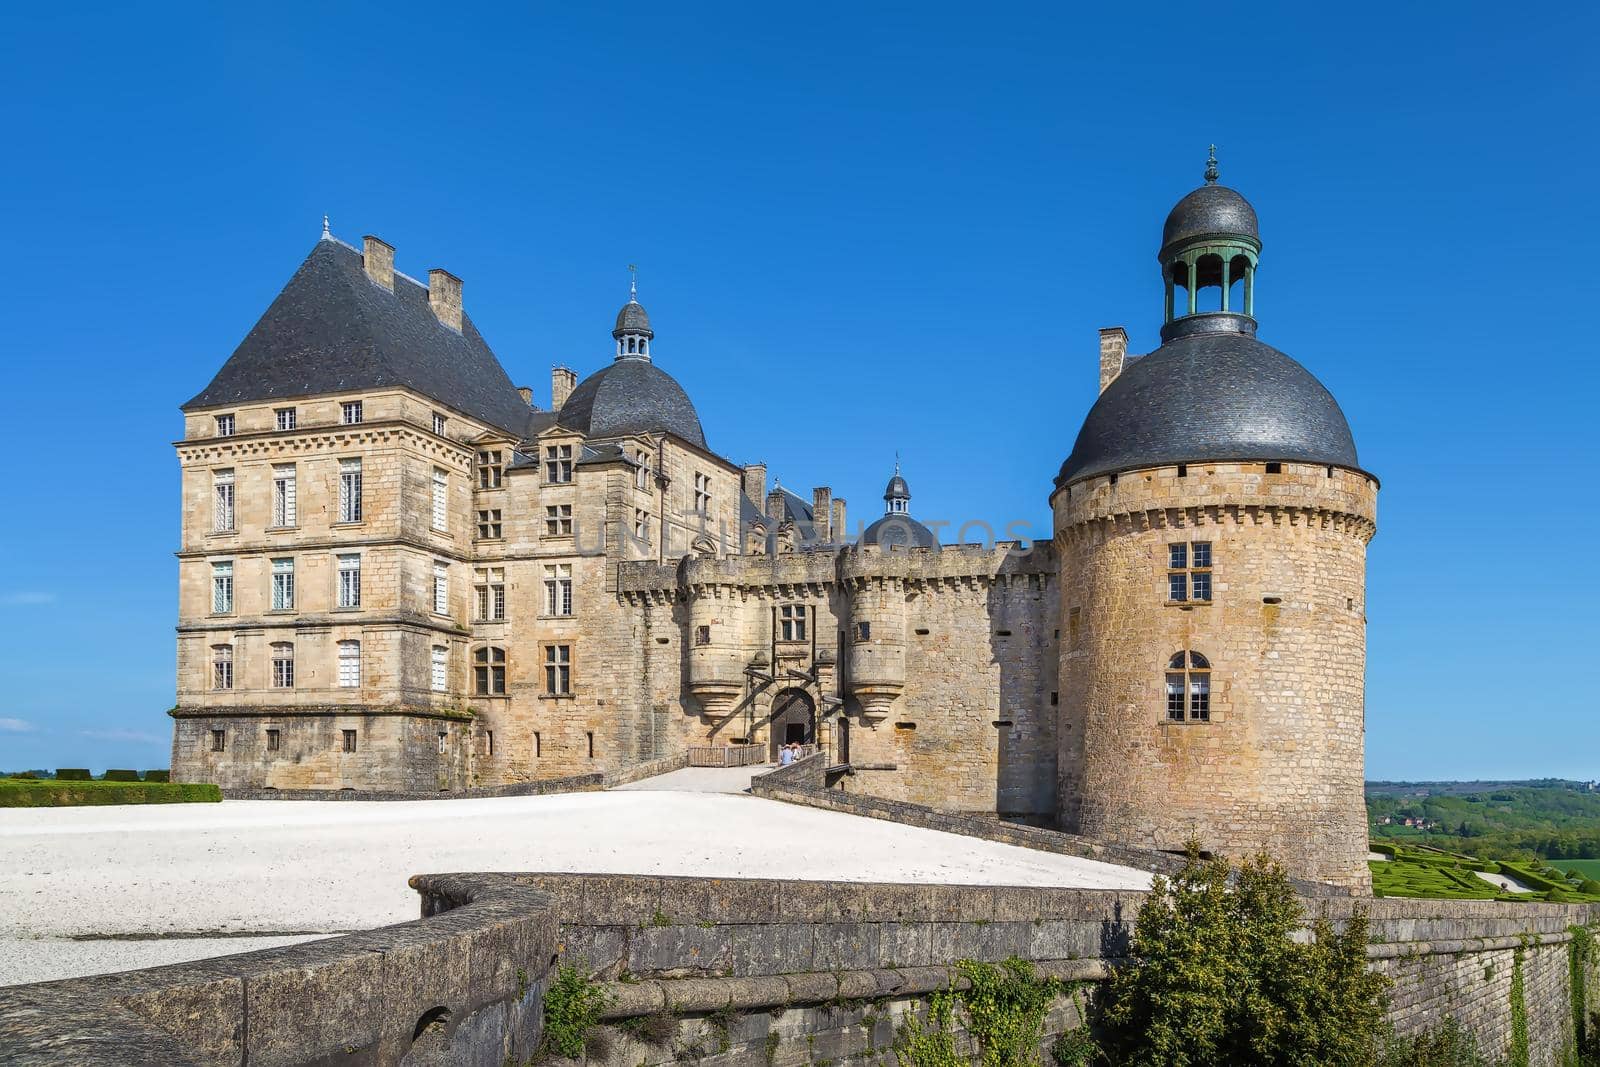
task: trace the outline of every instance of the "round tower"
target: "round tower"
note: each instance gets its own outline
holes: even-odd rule
[[[1166,295],[1161,347],[1124,363],[1093,406],[1059,475],[1051,498],[1061,571],[1061,693],[1059,819],[1064,829],[1127,845],[1179,851],[1193,838],[1206,850],[1236,856],[1265,849],[1297,876],[1364,891],[1369,885],[1364,785],[1365,557],[1376,522],[1377,480],[1361,468],[1347,422],[1332,395],[1302,365],[1256,339],[1254,279],[1261,245],[1255,212],[1239,193],[1218,184],[1214,156],[1204,185],[1179,201],[1167,220],[1159,256]]]

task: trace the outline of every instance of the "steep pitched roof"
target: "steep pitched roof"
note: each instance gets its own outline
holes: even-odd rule
[[[427,287],[396,273],[392,293],[367,278],[361,252],[338,240],[322,239],[206,388],[182,406],[184,410],[394,386],[407,387],[453,409],[519,436],[529,434],[536,413],[524,402],[496,357],[465,314],[460,333],[439,322],[429,305]]]

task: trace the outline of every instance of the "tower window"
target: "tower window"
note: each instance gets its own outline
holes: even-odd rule
[[[344,402],[341,406],[341,420],[343,424],[348,425],[360,424],[363,420],[363,402],[359,401]]]
[[[1270,474],[1281,474],[1282,466],[1280,462],[1269,462],[1265,464],[1265,473]]]
[[[781,640],[788,641],[806,641],[806,609],[804,605],[784,605],[779,608],[780,616],[780,632]]]
[[[1212,547],[1209,541],[1170,543],[1167,577],[1168,593],[1167,598],[1169,603],[1210,602],[1212,598]]]
[[[695,636],[695,645],[700,646],[710,645],[711,641],[711,627],[708,625],[701,625],[696,627]]]
[[[355,753],[357,750],[357,731],[352,729],[342,730],[343,753]]]
[[[545,675],[545,691],[548,696],[569,695],[571,691],[571,645],[544,645]]]
[[[857,630],[856,639],[863,642],[871,640],[871,625],[869,621],[862,621],[857,623]]]
[[[1166,718],[1173,722],[1209,722],[1210,664],[1206,657],[1198,652],[1180,651],[1170,658],[1166,675]]]
[[[477,649],[474,653],[474,691],[479,695],[504,695],[506,691],[506,654],[503,648],[491,646]]]
[[[225,751],[225,731],[221,729],[214,729],[210,731],[211,735],[211,751],[219,753]]]
[[[503,526],[501,509],[478,509],[477,514],[477,531],[479,540],[496,540],[502,537]]]
[[[234,436],[235,432],[235,416],[230,414],[216,416],[216,435],[220,437]]]

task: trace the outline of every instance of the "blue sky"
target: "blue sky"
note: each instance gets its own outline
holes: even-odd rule
[[[791,488],[830,484],[859,518],[875,514],[897,448],[920,516],[1048,525],[1048,486],[1095,394],[1098,326],[1125,324],[1137,351],[1156,346],[1161,300],[1155,252],[1165,211],[1200,180],[1207,143],[1218,143],[1223,177],[1257,205],[1265,244],[1256,302],[1262,338],[1311,367],[1344,404],[1365,465],[1383,478],[1379,535],[1370,552],[1369,777],[1600,777],[1600,717],[1586,701],[1599,660],[1593,609],[1596,445],[1596,65],[1586,51],[1600,28],[1593,6],[1514,19],[1501,4],[1363,7],[1142,5],[505,5],[386,4],[28,9],[0,14],[0,116],[5,136],[7,444],[13,475],[0,581],[0,766],[166,766],[173,684],[179,404],[202,388],[314,244],[324,212],[341,238],[382,235],[412,276],[441,265],[465,279],[465,305],[515,379],[547,400],[550,364],[601,367],[632,261],[658,333],[654,355],[695,398],[711,445],[741,463],[761,459]]]

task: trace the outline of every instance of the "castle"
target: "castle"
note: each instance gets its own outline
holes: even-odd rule
[[[616,769],[695,751],[816,743],[849,772],[845,788],[946,808],[1041,821],[1111,842],[1176,851],[1190,839],[1232,854],[1266,847],[1302,876],[1358,889],[1368,884],[1363,781],[1365,546],[1375,532],[1376,479],[1362,468],[1338,403],[1307,369],[1256,339],[1254,278],[1261,246],[1254,209],[1218,179],[1213,159],[1204,181],[1169,213],[1159,254],[1166,306],[1160,348],[1136,357],[1121,328],[1100,331],[1099,396],[1053,483],[1053,541],[944,545],[911,514],[909,485],[896,468],[881,516],[851,538],[843,500],[818,487],[809,501],[769,483],[764,465],[738,466],[710,447],[690,397],[655,360],[651,321],[634,293],[615,318],[613,361],[584,379],[556,367],[547,410],[511,380],[463,310],[461,279],[436,268],[425,284],[396,271],[393,247],[370,235],[358,250],[327,233],[208,386],[183,406],[182,517],[174,776],[237,788],[445,791]]]

